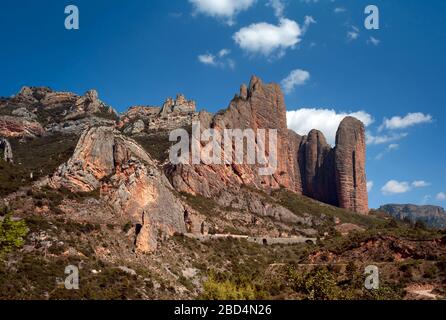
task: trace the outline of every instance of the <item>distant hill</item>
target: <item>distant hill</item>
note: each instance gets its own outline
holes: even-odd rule
[[[427,226],[431,228],[446,229],[446,213],[444,208],[438,206],[428,205],[421,206],[409,204],[390,204],[379,207],[379,210],[385,212],[390,215],[400,220],[404,220],[406,218],[410,219],[413,222],[420,221],[424,222]]]

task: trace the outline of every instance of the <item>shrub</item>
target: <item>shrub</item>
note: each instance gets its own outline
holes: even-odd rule
[[[7,214],[4,218],[0,223],[0,258],[5,254],[9,253],[16,248],[20,248],[24,242],[23,237],[27,234],[28,230],[25,221],[13,221],[11,218],[11,214]]]
[[[250,284],[246,283],[238,285],[230,280],[218,281],[212,273],[203,285],[204,291],[201,298],[208,300],[252,300],[256,299],[256,291],[254,287]]]
[[[301,274],[292,269],[289,270],[289,273],[293,288],[296,292],[305,293],[306,299],[313,300],[336,300],[340,298],[340,291],[337,286],[337,282],[335,276],[327,268],[323,267],[324,268],[318,268],[307,273]]]

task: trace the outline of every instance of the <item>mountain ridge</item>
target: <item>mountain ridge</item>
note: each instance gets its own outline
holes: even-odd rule
[[[400,204],[399,204],[387,204],[382,206],[377,210],[385,212],[395,218],[402,220],[409,219],[410,222],[415,223],[419,221],[423,223],[427,226],[431,228],[446,229],[446,212],[444,208],[439,206],[429,205]]]

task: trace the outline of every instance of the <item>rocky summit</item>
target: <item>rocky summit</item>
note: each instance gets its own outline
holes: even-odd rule
[[[380,211],[369,211],[365,169],[366,149],[364,124],[349,116],[340,123],[334,147],[328,144],[322,132],[316,128],[303,137],[287,128],[286,107],[280,85],[265,83],[254,75],[247,86],[243,84],[226,109],[213,114],[203,110],[198,111],[196,102],[180,94],[167,100],[161,105],[133,106],[121,115],[100,99],[97,91],[91,90],[80,96],[43,87],[25,87],[14,97],[0,99],[0,228],[7,228],[15,223],[20,225],[13,230],[17,241],[0,244],[0,298],[67,298],[96,297],[100,299],[211,298],[304,298],[317,291],[327,295],[318,298],[336,299],[363,298],[411,298],[410,293],[400,288],[402,283],[410,285],[416,280],[401,281],[414,259],[424,259],[422,264],[417,264],[417,273],[425,274],[441,296],[441,258],[444,254],[445,239],[439,231],[420,229],[412,223],[394,220]],[[261,174],[262,163],[177,163],[172,161],[169,152],[174,144],[168,137],[176,128],[193,135],[193,124],[199,124],[200,131],[251,130],[255,139],[249,142],[251,150],[265,150],[265,156],[276,155],[277,164],[271,174]],[[379,264],[383,269],[385,290],[372,294],[363,289],[363,269],[370,264]],[[64,265],[79,265],[83,281],[80,291],[66,291],[57,279],[64,276]],[[342,288],[309,288],[296,279],[315,284],[314,277],[334,277],[326,283],[340,283]],[[277,132],[277,147],[258,138],[263,129]],[[328,264],[339,266],[335,274],[313,269],[316,264],[322,268]],[[237,154],[237,144],[231,142],[224,154]],[[219,288],[224,285],[232,294],[225,296]],[[27,292],[21,292],[25,282],[33,284]],[[243,148],[243,159],[248,157],[248,148]],[[353,273],[355,281],[345,281]]]

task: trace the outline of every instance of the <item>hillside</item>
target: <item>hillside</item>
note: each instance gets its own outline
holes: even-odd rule
[[[167,99],[163,106],[135,106],[120,115],[99,99],[96,91],[89,91],[83,96],[53,91],[47,88],[23,88],[16,97],[0,100],[0,134],[2,138],[0,165],[0,235],[5,235],[0,240],[0,299],[344,299],[411,299],[424,298],[413,293],[415,287],[430,286],[431,295],[445,297],[445,233],[396,220],[378,211],[369,212],[365,181],[365,129],[360,121],[348,116],[339,126],[336,148],[328,146],[323,135],[315,130],[302,137],[287,129],[284,99],[279,87],[253,77],[249,86],[243,85],[227,109],[215,114],[197,112],[195,103],[180,95],[175,99]],[[178,164],[170,162],[168,135],[174,129],[182,129],[189,134],[193,121],[199,121],[203,129],[274,129],[278,131],[277,170],[270,175],[259,175],[260,164]],[[374,264],[380,268],[380,289],[369,291],[364,288],[364,267]],[[71,291],[64,288],[65,268],[71,264],[80,269],[80,289]],[[263,145],[257,138],[252,144],[258,149]],[[235,154],[237,150],[231,143],[230,153]]]

